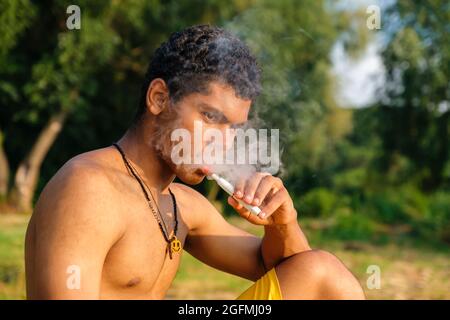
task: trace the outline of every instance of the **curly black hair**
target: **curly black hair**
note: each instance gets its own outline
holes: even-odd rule
[[[221,28],[208,25],[196,25],[174,33],[155,52],[150,62],[141,91],[141,97],[135,119],[139,120],[146,110],[146,95],[149,85],[154,78],[162,78],[166,83],[169,90],[169,96],[172,102],[176,102],[188,94],[196,92],[207,92],[209,81],[219,81],[232,87],[239,98],[254,100],[260,94],[260,69],[255,58],[243,41]]]

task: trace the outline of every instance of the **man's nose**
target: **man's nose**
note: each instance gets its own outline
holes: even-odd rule
[[[224,134],[225,144],[224,142],[225,150],[223,151],[226,151],[234,147],[234,140],[236,135],[235,130],[230,128],[227,128]]]
[[[217,136],[212,136],[208,139],[205,142],[205,146],[210,144],[212,143],[222,147],[224,152],[230,149],[234,146],[234,139],[236,135],[235,130],[231,129],[227,127],[228,128],[222,129],[220,130],[221,134],[221,138],[217,140]]]

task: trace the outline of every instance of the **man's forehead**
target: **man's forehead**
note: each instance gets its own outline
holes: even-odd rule
[[[241,123],[247,121],[248,114],[251,104],[251,100],[239,98],[236,94],[234,89],[230,86],[215,82],[211,82],[209,86],[207,94],[199,94],[197,98],[198,102],[203,105],[208,106],[223,113],[231,123]]]

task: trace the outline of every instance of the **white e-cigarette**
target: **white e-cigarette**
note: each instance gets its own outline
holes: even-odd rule
[[[226,179],[215,173],[212,173],[209,177],[217,182],[218,185],[226,192],[230,195],[233,196],[234,192],[234,186],[228,181]],[[258,216],[261,213],[261,209],[259,207],[250,205],[239,199],[234,198],[239,202],[239,203],[252,213]]]

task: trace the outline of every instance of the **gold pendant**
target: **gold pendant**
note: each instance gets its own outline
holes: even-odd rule
[[[170,250],[173,254],[173,252],[178,253],[181,249],[181,243],[177,238],[176,236],[173,236],[170,242]]]

